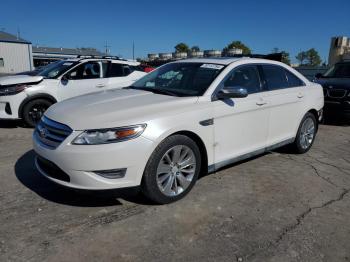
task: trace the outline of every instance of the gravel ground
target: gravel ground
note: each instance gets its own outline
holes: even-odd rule
[[[322,125],[312,149],[306,155],[295,155],[279,150],[242,162],[201,178],[192,191],[185,199],[170,205],[159,206],[153,205],[138,195],[136,190],[128,190],[91,193],[73,191],[53,184],[38,174],[33,166],[33,153],[31,143],[31,129],[18,127],[16,122],[2,122],[0,129],[0,261],[350,261],[350,126]]]

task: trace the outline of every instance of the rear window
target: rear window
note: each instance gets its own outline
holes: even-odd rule
[[[267,85],[267,86],[269,90],[274,90],[281,89],[289,87],[289,84],[284,69],[278,66],[270,65],[263,65],[263,70]]]

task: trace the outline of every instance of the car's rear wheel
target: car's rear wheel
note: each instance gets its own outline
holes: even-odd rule
[[[302,120],[299,127],[297,135],[293,144],[293,146],[295,150],[295,152],[300,154],[305,153],[310,149],[314,141],[316,135],[317,129],[317,122],[315,116],[311,113],[307,113]]]
[[[176,201],[185,196],[192,188],[197,180],[201,165],[201,155],[198,147],[194,141],[187,136],[179,135],[175,135],[165,139],[162,143],[160,143],[151,156],[146,166],[141,186],[143,194],[153,201],[160,204],[164,204]]]
[[[25,124],[30,127],[34,127],[38,123],[45,112],[52,104],[53,103],[45,99],[36,99],[27,103],[23,108],[22,116]]]

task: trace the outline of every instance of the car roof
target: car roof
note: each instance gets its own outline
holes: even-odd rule
[[[181,60],[174,62],[184,62],[203,63],[208,63],[224,65],[228,65],[235,62],[239,61],[243,61],[246,60],[247,62],[254,63],[262,63],[277,64],[281,64],[281,62],[276,61],[268,59],[259,58],[241,57],[219,57],[217,58],[194,58]]]
[[[104,58],[71,58],[73,59],[68,59],[63,61],[72,62],[79,62],[96,61],[109,61],[113,63],[125,64],[132,65],[139,65],[140,63],[136,61],[132,61],[124,59],[120,59]]]

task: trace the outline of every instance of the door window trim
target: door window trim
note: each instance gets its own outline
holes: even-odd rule
[[[250,63],[248,64],[243,64],[233,68],[230,72],[226,74],[226,76],[222,79],[213,92],[211,96],[211,102],[216,101],[218,100],[216,96],[218,92],[224,88],[222,85],[224,82],[230,75],[233,71],[238,69],[242,67],[249,66],[255,66],[257,70],[258,75],[260,84],[260,91],[252,93],[249,93],[248,96],[250,95],[259,93],[264,92],[266,91],[264,87],[264,80],[263,76],[259,67],[260,63]]]

